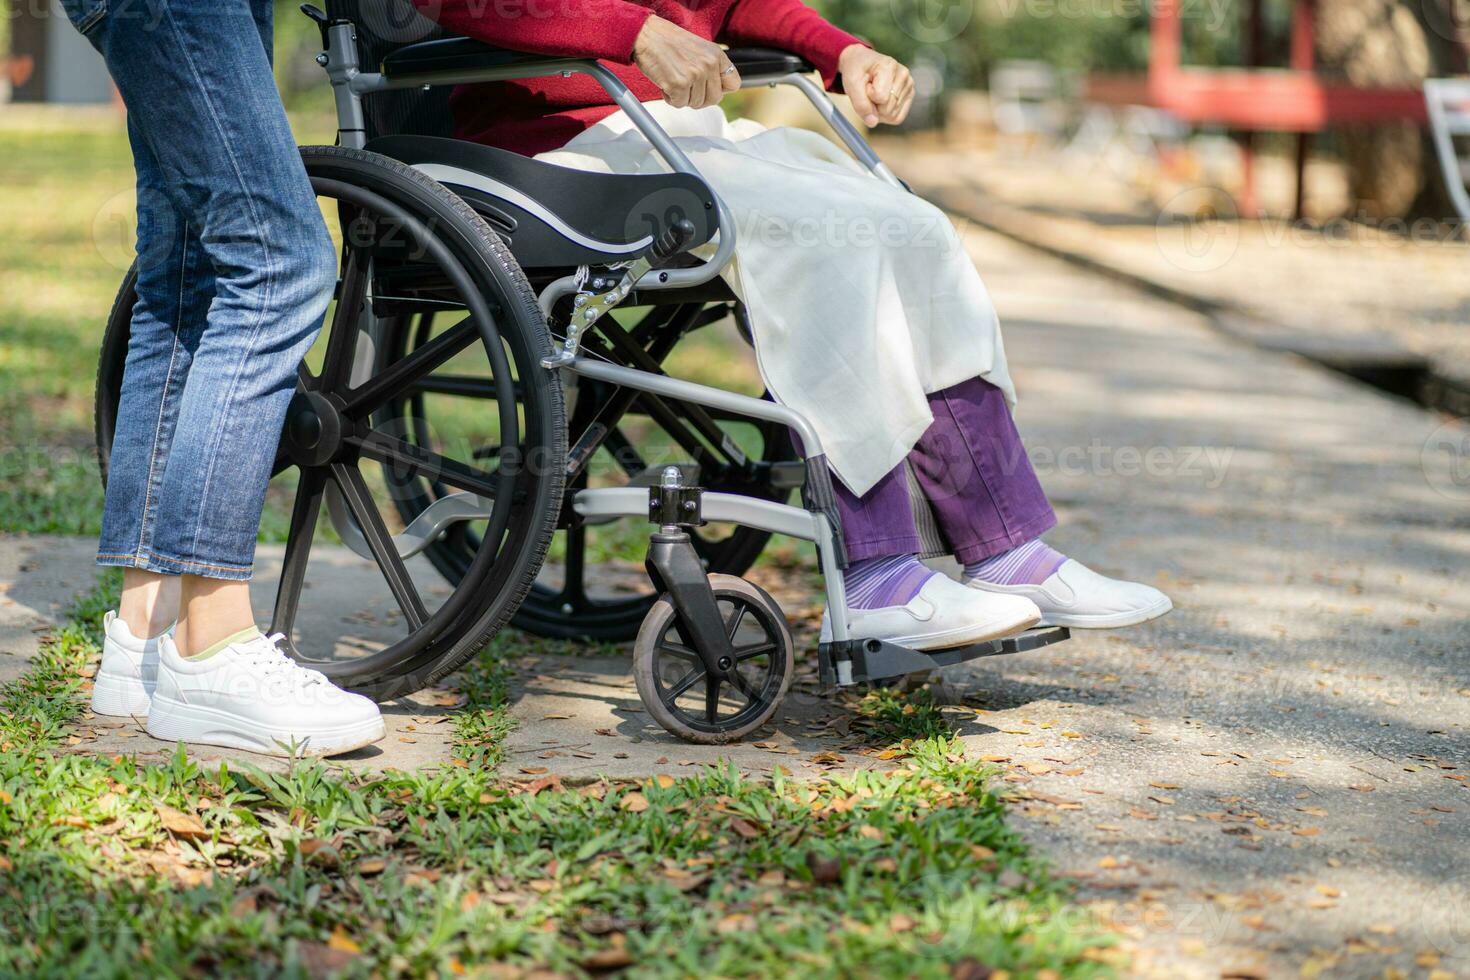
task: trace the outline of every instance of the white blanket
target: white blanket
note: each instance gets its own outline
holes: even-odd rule
[[[723,276],[749,312],[761,376],[776,399],[807,417],[821,438],[833,469],[852,492],[863,494],[900,462],[933,420],[924,395],[981,375],[1014,402],[997,317],[985,288],[947,216],[932,205],[877,178],[823,135],[795,128],[768,129],[750,120],[727,121],[720,108],[678,109],[659,101],[647,105],[736,217],[736,258]],[[656,172],[669,169],[621,110],[540,159],[571,168],[619,173]]]

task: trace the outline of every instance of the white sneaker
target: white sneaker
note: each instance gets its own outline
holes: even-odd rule
[[[138,639],[115,612],[109,611],[104,618],[104,637],[102,657],[94,682],[91,704],[93,714],[111,716],[140,716],[148,714],[158,671],[160,638]]]
[[[932,650],[965,645],[1015,634],[1038,622],[1040,612],[1030,600],[1019,596],[993,595],[972,590],[942,574],[936,574],[927,581],[911,601],[903,605],[848,611],[849,631],[854,638],[884,640],[914,650]],[[822,643],[831,640],[830,615],[824,612],[821,633]]]
[[[300,666],[279,648],[280,633],[267,637],[257,633],[201,658],[183,658],[170,636],[160,642],[160,668],[146,729],[151,736],[164,740],[232,747],[275,756],[325,756],[345,753],[381,740],[386,732],[377,704],[367,698],[338,689],[322,673]]]
[[[998,585],[974,579],[965,582],[969,587],[989,594],[1024,597],[1034,602],[1041,612],[1041,625],[1104,629],[1136,625],[1158,617],[1172,609],[1172,600],[1161,591],[1148,585],[1105,577],[1072,559],[1067,559],[1056,571],[1039,585]]]

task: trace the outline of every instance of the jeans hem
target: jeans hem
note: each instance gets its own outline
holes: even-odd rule
[[[235,581],[248,581],[252,576],[254,566],[222,565],[164,556],[147,550],[131,554],[122,554],[99,552],[96,558],[96,565],[133,568],[158,574],[174,576],[188,574],[215,579]]]
[[[1055,513],[1049,506],[1046,511],[1035,516],[1014,529],[1009,529],[1001,536],[956,546],[953,556],[962,564],[970,564],[991,558],[1035,539],[1058,524]]]

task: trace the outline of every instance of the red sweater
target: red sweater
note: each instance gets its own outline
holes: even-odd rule
[[[837,58],[844,48],[861,41],[828,23],[799,0],[413,0],[420,10],[448,29],[504,48],[540,54],[594,58],[605,61],[642,102],[662,98],[662,92],[632,63],[633,43],[647,18],[654,13],[699,36],[736,46],[767,46],[791,51],[813,62],[829,87],[837,76]],[[597,82],[580,74],[461,86],[451,96],[458,137],[531,155],[559,147],[617,109]]]

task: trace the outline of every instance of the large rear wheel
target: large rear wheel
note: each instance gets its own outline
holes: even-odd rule
[[[566,426],[559,378],[540,364],[550,351],[548,334],[530,287],[511,254],[486,223],[456,196],[410,167],[376,154],[338,147],[305,147],[302,158],[342,253],[339,285],[321,336],[303,364],[277,452],[272,494],[293,494],[275,589],[271,629],[286,634],[292,655],[343,686],[382,700],[416,690],[457,668],[512,617],[540,571],[562,502]],[[301,649],[296,642],[302,601],[314,568],[312,554],[328,543],[337,568],[344,556],[349,560],[375,564],[379,598],[353,597],[387,612],[396,634],[364,646]],[[430,441],[404,429],[392,406],[439,374],[458,375],[468,372],[482,379],[485,395],[475,407],[474,438]],[[96,428],[104,480],[121,391],[136,277],[129,273],[112,312],[99,365]],[[474,542],[451,589],[441,586],[423,551],[450,532]],[[430,315],[443,326],[431,339],[390,359],[378,356],[391,324]],[[426,480],[444,492],[417,510],[406,508]]]

